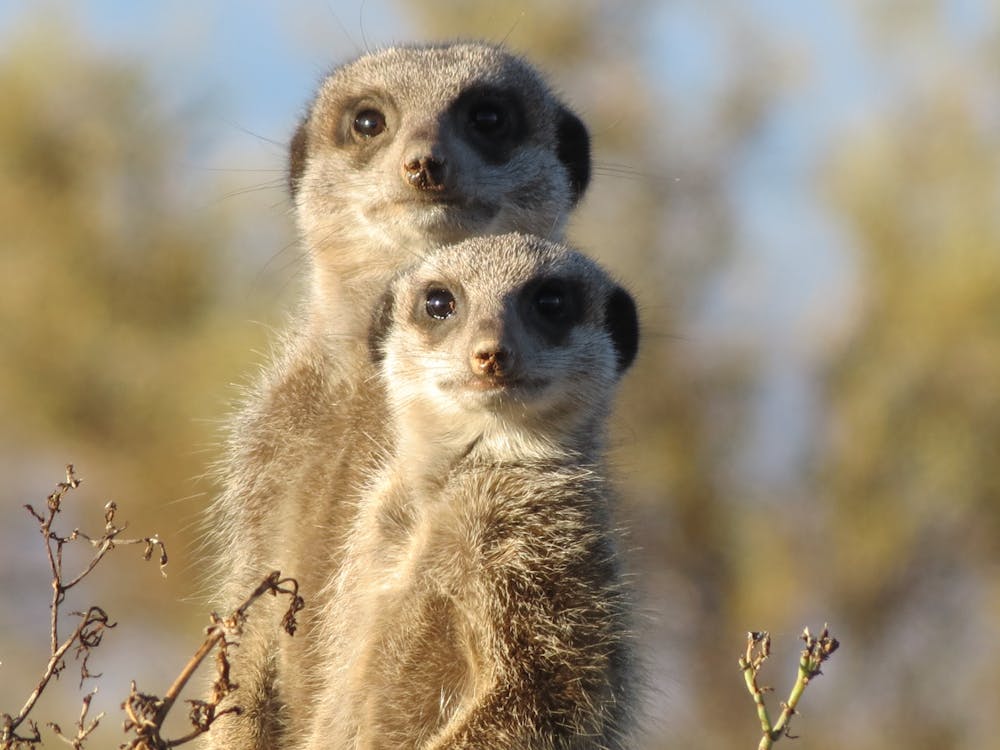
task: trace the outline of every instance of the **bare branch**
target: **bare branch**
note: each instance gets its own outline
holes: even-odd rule
[[[747,688],[754,700],[763,735],[757,750],[767,750],[782,736],[792,737],[790,730],[791,717],[797,713],[797,706],[810,680],[822,673],[820,667],[839,647],[839,642],[829,632],[828,626],[824,625],[819,637],[813,637],[807,627],[800,638],[807,644],[800,656],[797,678],[786,702],[781,703],[782,711],[776,724],[772,724],[766,706],[763,694],[772,688],[759,686],[757,680],[759,671],[770,654],[771,636],[765,631],[755,631],[747,633],[747,645],[745,653],[739,660],[739,667],[743,673]]]
[[[75,725],[76,734],[72,736],[65,735],[57,724],[49,721],[48,725],[62,741],[71,746],[76,750],[82,750],[85,741],[88,737],[97,727],[104,716],[103,711],[87,723],[87,717],[92,699],[97,692],[97,687],[91,692],[84,696],[80,715]]]
[[[52,597],[50,607],[50,655],[41,677],[16,716],[0,713],[0,750],[34,750],[42,741],[37,724],[28,718],[51,680],[65,668],[65,656],[72,648],[80,665],[80,682],[101,676],[89,671],[89,656],[101,644],[105,630],[116,626],[102,608],[91,604],[85,611],[69,613],[79,619],[68,638],[60,639],[59,630],[64,621],[60,610],[68,591],[83,581],[115,546],[143,544],[143,558],[149,561],[157,550],[161,573],[168,560],[164,543],[156,536],[128,539],[122,537],[127,526],[116,522],[117,505],[111,501],[104,506],[104,533],[93,537],[77,529],[62,535],[52,528],[67,494],[82,483],[69,464],[65,478],[47,498],[44,512],[39,512],[29,505],[25,506],[38,525],[43,538],[51,574]],[[125,731],[134,733],[134,740],[120,747],[132,750],[164,750],[182,745],[205,733],[220,716],[241,711],[239,707],[219,708],[222,701],[238,687],[230,678],[228,650],[242,634],[250,606],[264,594],[289,596],[289,605],[281,620],[282,627],[291,635],[296,631],[296,615],[304,605],[296,580],[282,577],[277,571],[267,576],[235,611],[223,619],[213,614],[203,642],[162,698],[138,692],[134,682],[122,707],[126,713]],[[191,732],[171,741],[161,736],[164,721],[190,679],[212,650],[216,650],[216,677],[206,700],[189,700]],[[77,750],[83,750],[85,744],[105,714],[88,719],[88,712],[96,689],[84,696],[81,711],[72,733],[65,733],[57,723],[48,724],[59,739]],[[95,551],[76,575],[66,576],[63,565],[63,549],[72,542],[87,542]]]
[[[66,478],[47,496],[44,513],[29,505],[24,506],[38,524],[44,543],[51,576],[52,596],[50,606],[49,639],[49,658],[38,682],[17,715],[0,714],[0,750],[17,750],[33,748],[42,742],[37,727],[28,717],[51,680],[65,668],[65,655],[73,648],[80,665],[80,686],[87,679],[100,677],[89,672],[89,660],[92,650],[100,645],[106,629],[115,627],[104,610],[93,604],[83,612],[71,612],[80,619],[68,638],[60,639],[59,632],[62,621],[60,609],[68,591],[84,580],[116,545],[145,544],[144,558],[149,560],[154,548],[159,545],[161,571],[166,562],[166,551],[157,536],[138,539],[119,539],[126,527],[115,524],[116,505],[111,501],[104,507],[104,534],[92,537],[76,529],[65,536],[52,528],[67,495],[83,482],[75,473],[72,463],[66,467]],[[97,550],[87,563],[75,575],[67,576],[63,567],[63,553],[66,545],[83,540]],[[85,725],[86,717],[93,693],[83,698],[83,709],[73,737],[64,735],[58,725],[50,723],[57,735],[75,748],[80,748],[101,719],[101,714]],[[29,729],[28,733],[17,733],[25,723]]]
[[[138,692],[133,681],[129,695],[122,705],[128,717],[124,726],[125,732],[135,732],[135,737],[130,743],[120,746],[123,750],[166,750],[189,742],[207,731],[220,716],[241,711],[237,706],[218,711],[218,707],[222,700],[239,686],[230,681],[228,650],[242,633],[249,607],[265,593],[290,596],[290,603],[282,619],[282,627],[291,635],[296,629],[295,615],[305,604],[298,592],[298,583],[292,578],[280,578],[280,572],[276,571],[268,575],[236,610],[226,618],[220,618],[213,613],[204,641],[181,671],[163,698]],[[168,740],[161,736],[163,723],[190,678],[213,649],[217,649],[216,674],[208,700],[190,700],[191,709],[188,716],[193,730],[178,739]]]

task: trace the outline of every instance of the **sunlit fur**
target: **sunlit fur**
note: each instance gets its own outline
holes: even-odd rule
[[[297,578],[307,603],[294,639],[279,632],[277,601],[258,602],[233,657],[234,680],[241,686],[226,705],[240,704],[244,713],[222,717],[209,734],[208,746],[216,750],[273,750],[287,747],[310,721],[315,696],[324,689],[324,655],[311,648],[317,623],[324,615],[323,586],[339,572],[346,534],[353,522],[359,494],[379,468],[392,445],[381,384],[368,358],[367,333],[377,301],[392,277],[439,245],[477,235],[519,230],[559,238],[568,214],[586,183],[572,175],[589,173],[586,132],[528,64],[495,45],[471,44],[394,48],[368,54],[337,69],[326,78],[292,142],[291,183],[303,252],[311,267],[305,300],[229,426],[228,455],[218,470],[222,492],[208,513],[206,525],[217,553],[206,578],[217,612],[231,612],[271,569]],[[488,163],[458,137],[444,112],[467,87],[485,82],[521,89],[532,127],[526,140],[503,163]],[[363,165],[332,137],[351,107],[370,99],[392,102],[396,116],[390,136]],[[450,203],[439,203],[406,183],[400,170],[404,153],[435,152],[447,158]],[[557,122],[578,124],[574,166],[568,163],[567,148],[557,141]]]
[[[341,569],[322,597],[325,610],[313,653],[326,664],[320,705],[304,750],[327,748],[474,748],[483,749],[629,748],[636,700],[627,593],[622,581],[618,546],[611,518],[614,499],[604,468],[605,423],[621,371],[606,305],[615,286],[593,262],[562,246],[518,235],[472,240],[436,253],[393,285],[383,331],[375,337],[398,447],[361,499],[351,532],[345,539]],[[584,290],[581,317],[557,345],[546,339],[519,314],[533,279],[570,278]],[[469,353],[486,335],[510,348],[509,382],[532,382],[521,394],[479,387],[484,377],[469,370]],[[454,321],[445,336],[430,335],[418,319],[429,282],[462,291]]]

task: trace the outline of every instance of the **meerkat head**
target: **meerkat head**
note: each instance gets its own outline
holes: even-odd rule
[[[385,379],[389,402],[395,414],[436,442],[493,436],[508,444],[537,442],[572,449],[599,439],[618,379],[634,360],[638,344],[638,321],[634,300],[593,261],[562,245],[518,234],[477,238],[438,250],[395,282],[384,299],[372,330],[371,348]]]
[[[383,260],[371,246],[378,245],[393,271],[435,246],[471,236],[516,231],[559,237],[567,215],[587,187],[590,175],[589,135],[583,123],[555,96],[532,66],[500,47],[480,42],[398,47],[367,54],[335,70],[325,79],[292,141],[289,164],[289,184],[308,251],[320,259],[327,248],[340,264],[352,262],[342,257],[344,240],[366,240],[366,254],[355,262],[367,268]]]

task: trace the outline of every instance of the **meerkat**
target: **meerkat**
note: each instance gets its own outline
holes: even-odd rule
[[[581,120],[555,95],[532,65],[501,47],[483,42],[397,47],[366,54],[334,70],[324,79],[290,143],[288,182],[309,276],[301,309],[229,427],[227,455],[218,471],[222,492],[210,508],[207,524],[215,554],[211,585],[219,612],[231,611],[271,569],[296,578],[306,602],[295,638],[277,635],[274,618],[258,605],[233,654],[233,675],[240,688],[225,705],[240,705],[242,712],[221,717],[208,736],[208,747],[229,750],[279,749],[308,721],[319,685],[317,658],[307,650],[322,606],[320,590],[338,570],[343,540],[353,518],[353,499],[380,464],[393,436],[386,434],[385,406],[368,357],[367,336],[372,312],[391,277],[438,246],[473,236],[520,231],[561,239],[567,217],[588,185],[590,173],[589,135]]]
[[[623,585],[612,515],[614,500],[604,467],[606,424],[617,383],[636,355],[639,328],[634,301],[597,264],[569,248],[536,238],[513,234],[469,240],[439,251],[392,284],[370,336],[397,441],[392,455],[359,503],[340,571],[322,597],[325,610],[315,646],[327,665],[322,699],[305,749],[487,749],[626,748],[632,725],[635,682],[629,637],[629,598]]]

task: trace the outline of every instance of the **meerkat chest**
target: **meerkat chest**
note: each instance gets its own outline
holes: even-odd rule
[[[382,596],[395,597],[418,591],[459,599],[474,595],[480,584],[503,576],[508,569],[530,565],[531,560],[565,555],[562,547],[579,536],[589,534],[594,524],[591,492],[584,490],[589,482],[576,471],[566,473],[498,463],[463,467],[433,491],[419,493],[418,497],[402,495],[382,507],[367,566],[378,571]]]

